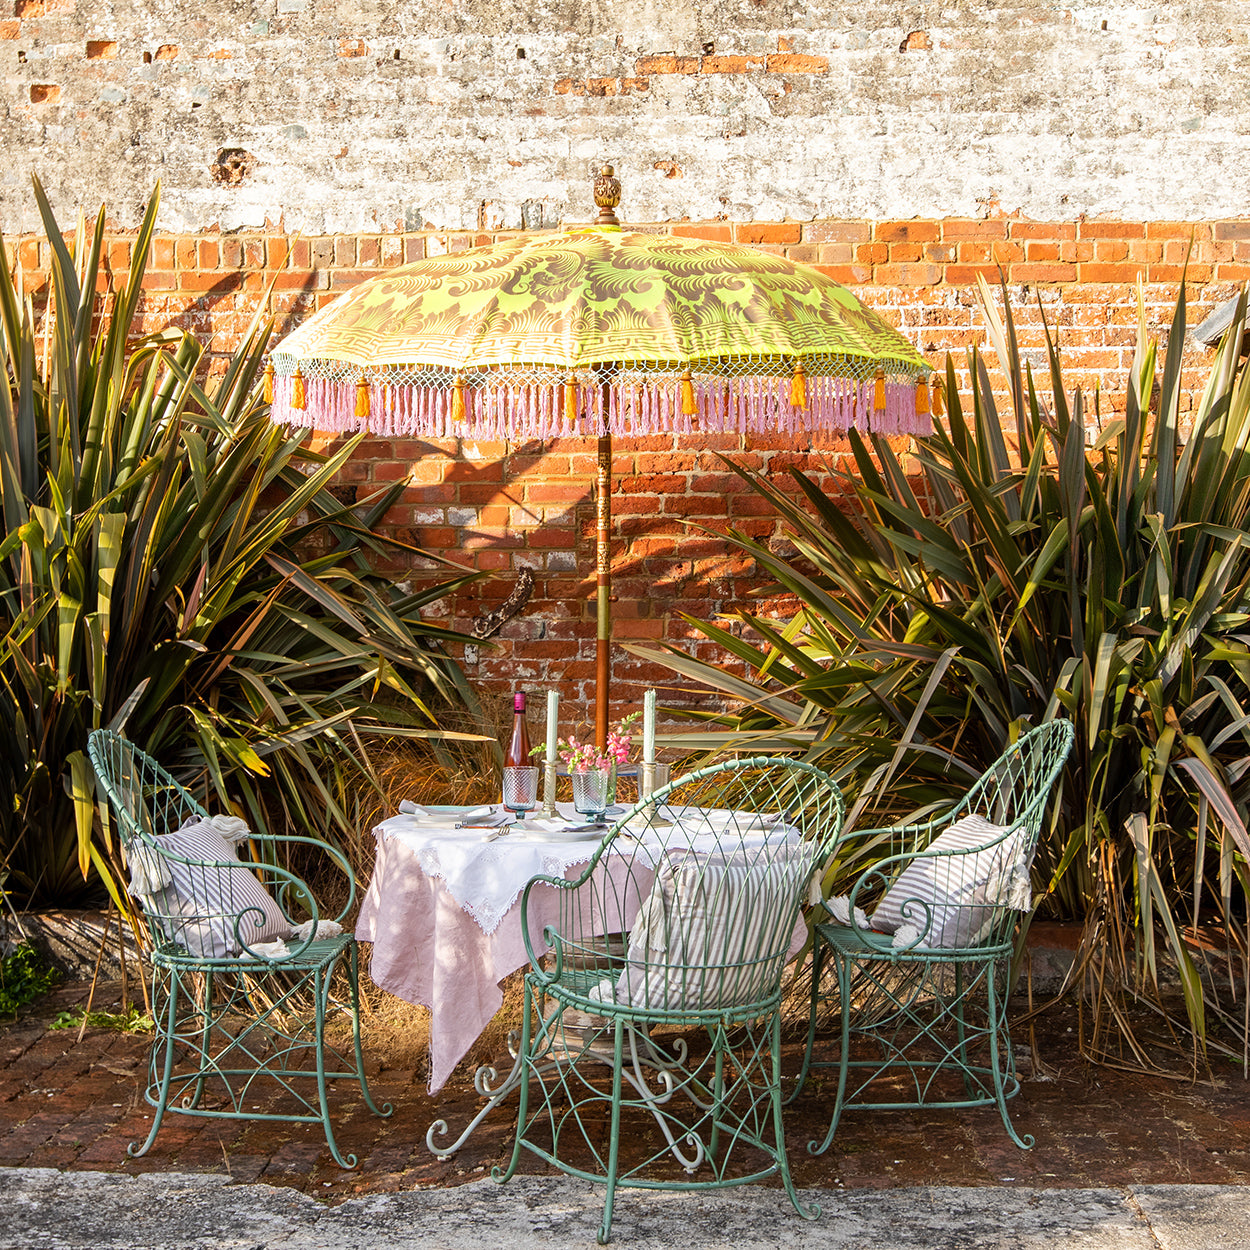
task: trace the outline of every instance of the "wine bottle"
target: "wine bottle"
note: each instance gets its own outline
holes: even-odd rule
[[[504,761],[505,767],[523,767],[532,765],[530,741],[526,719],[526,696],[524,692],[517,692],[514,696],[514,717],[510,740],[505,751]]]

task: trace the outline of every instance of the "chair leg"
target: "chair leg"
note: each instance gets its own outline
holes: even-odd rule
[[[373,1114],[386,1118],[393,1114],[393,1105],[387,1101],[380,1110],[373,1100],[365,1073],[361,1033],[358,972],[358,944],[353,940],[349,948],[348,968],[350,1005],[353,1033],[353,1041],[357,1079],[366,1105]]]
[[[838,1068],[838,1082],[834,1107],[826,1134],[819,1144],[814,1139],[808,1142],[807,1148],[810,1155],[821,1155],[828,1149],[834,1137],[843,1109],[849,1073],[850,1053],[850,962],[841,956],[835,956],[839,995],[840,1033],[840,1050]]]
[[[157,1024],[159,1032],[153,1039],[149,1063],[149,1084],[145,1094],[146,1099],[154,1108],[152,1127],[142,1145],[137,1147],[134,1141],[127,1145],[127,1157],[137,1158],[143,1156],[151,1147],[161,1126],[168,1102],[174,1062],[176,1021],[179,978],[176,969],[168,969],[165,992],[167,1000],[164,1025]],[[154,966],[152,974],[152,1000],[154,1004],[159,1000],[161,970]],[[157,1079],[158,1051],[159,1046],[164,1046],[163,1070]],[[153,1099],[152,1090],[154,1084],[160,1093]]]
[[[614,1060],[612,1076],[612,1090],[609,1149],[605,1180],[605,1196],[603,1220],[596,1236],[597,1244],[606,1245],[609,1240],[619,1168],[620,1126],[622,1095],[622,1073],[624,1028],[623,1019],[618,1016],[614,1022]]]
[[[210,967],[203,972],[201,1018],[202,1022],[197,1066],[198,1074],[192,1091],[184,1102],[186,1106],[193,1109],[198,1107],[203,1094],[207,1075],[210,1069],[211,1039],[214,1021],[212,1006],[214,989],[214,973]],[[195,1002],[194,995],[188,995],[189,1001]],[[175,974],[181,983],[181,974]]]
[[[785,1190],[798,1214],[807,1219],[818,1219],[822,1212],[819,1203],[804,1204],[800,1199],[791,1176],[785,1144],[783,1120],[782,1116],[783,1102],[781,1095],[781,1027],[780,1010],[774,1012],[771,1028],[771,1078],[769,1095],[773,1114],[773,1130],[778,1168]]]
[[[709,1031],[713,1047],[714,1059],[713,1079],[710,1102],[710,1128],[706,1155],[708,1159],[714,1162],[718,1157],[720,1125],[724,1118],[724,1062],[727,1042],[723,1023],[717,1025],[714,1034]]]
[[[989,1030],[990,1060],[998,1108],[1005,1128],[1012,1141],[1022,1149],[1030,1149],[1036,1144],[1033,1134],[1019,1135],[1015,1129],[1007,1108],[1003,1077],[1003,1062],[1011,1062],[1011,1057],[1000,1055],[1000,1024],[1008,1047],[1010,1047],[1010,1036],[1005,1024],[1000,1018],[1002,1009],[996,995],[995,979],[991,968],[988,978],[987,1001],[989,1016]]]
[[[825,955],[825,945],[819,933],[815,933],[813,941],[812,976],[808,1027],[801,1067],[793,1091],[783,1100],[783,1105],[788,1106],[800,1095],[805,1086],[812,1064],[812,1058],[820,999],[820,987]]]
[[[961,1075],[965,1091],[970,1098],[976,1096],[975,1084],[972,1080],[970,1058],[968,1050],[967,1029],[965,1013],[965,993],[964,971],[962,963],[956,962],[953,966],[955,993],[952,1013],[955,1018],[957,1046]],[[992,969],[990,979],[992,983]]]
[[[530,1084],[530,1074],[525,1070],[530,1064],[531,1057],[533,1020],[536,1008],[533,999],[533,988],[527,975],[524,986],[523,1013],[521,1038],[517,1052],[517,1063],[519,1067],[519,1090],[518,1095],[517,1126],[511,1155],[505,1167],[492,1166],[492,1179],[501,1184],[509,1180],[515,1173],[520,1156],[527,1119]],[[446,1133],[445,1122],[437,1120],[434,1129],[441,1124]],[[431,1138],[427,1134],[427,1145]],[[469,1129],[476,1125],[476,1119]]]
[[[323,1131],[330,1152],[336,1163],[348,1170],[353,1170],[359,1165],[356,1154],[342,1155],[336,1142],[329,1111],[325,1056],[325,1023],[330,979],[329,970],[323,968],[316,971],[313,982],[315,1005],[314,1042],[318,1104]]]

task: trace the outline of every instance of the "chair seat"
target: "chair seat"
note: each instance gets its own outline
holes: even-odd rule
[[[852,926],[831,922],[816,924],[815,931],[821,940],[841,952],[897,963],[920,959],[948,962],[991,959],[1011,955],[1014,948],[1012,942],[1002,942],[973,947],[931,948],[922,946],[894,948],[893,935],[873,930],[867,932]]]
[[[775,1009],[782,997],[780,985],[771,993],[744,1005],[670,1008],[649,1007],[642,1009],[610,999],[592,996],[592,992],[603,985],[604,978],[595,978],[576,973],[563,975],[555,981],[536,980],[537,991],[559,1001],[564,1006],[590,1014],[624,1020],[641,1026],[659,1025],[679,1027],[689,1025],[705,1025],[720,1022],[732,1023],[754,1019]]]
[[[165,965],[199,969],[209,963],[217,969],[232,971],[262,971],[266,973],[285,970],[306,972],[329,967],[355,940],[352,934],[345,932],[334,937],[316,940],[304,948],[298,939],[284,939],[289,949],[299,954],[269,959],[245,953],[221,957],[210,961],[201,956],[193,954],[177,943],[164,943],[152,951],[152,959]]]

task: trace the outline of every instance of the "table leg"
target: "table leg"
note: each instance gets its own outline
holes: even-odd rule
[[[435,1139],[447,1136],[450,1131],[447,1122],[441,1118],[432,1123],[426,1134],[426,1146],[436,1158],[442,1160],[457,1152],[486,1116],[515,1090],[520,1082],[523,1064],[520,1048],[520,1034],[513,1029],[507,1036],[508,1050],[513,1059],[513,1065],[500,1085],[494,1086],[499,1074],[494,1065],[484,1065],[478,1068],[474,1077],[474,1087],[479,1095],[489,1100],[452,1143],[440,1146]]]

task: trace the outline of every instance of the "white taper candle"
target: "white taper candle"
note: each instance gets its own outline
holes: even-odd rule
[[[559,695],[557,691],[552,690],[548,692],[547,707],[547,726],[546,763],[555,763],[557,758],[558,734],[558,715]]]
[[[656,711],[656,689],[650,689],[645,692],[644,699],[643,730],[642,759],[643,763],[653,763],[655,759]]]

